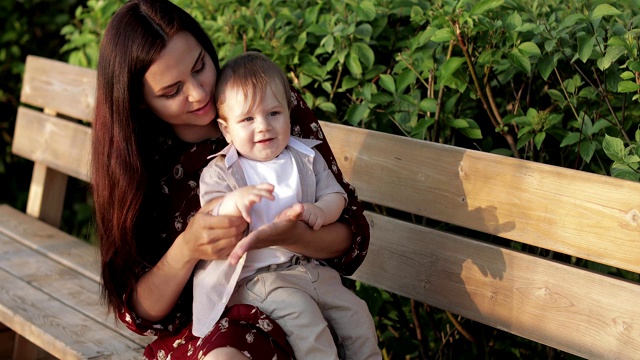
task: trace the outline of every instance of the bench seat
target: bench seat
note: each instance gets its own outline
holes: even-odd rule
[[[37,346],[53,356],[63,359],[140,359],[144,346],[153,338],[139,336],[129,331],[111,315],[107,313],[100,299],[98,249],[51,226],[6,205],[0,205],[0,313],[0,322],[27,338]]]

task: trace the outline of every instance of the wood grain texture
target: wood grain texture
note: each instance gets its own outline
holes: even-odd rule
[[[127,329],[106,312],[106,307],[101,303],[99,283],[99,265],[97,248],[81,241],[61,231],[41,222],[5,205],[0,205],[0,268],[4,270],[85,316],[90,318],[142,347],[152,341],[153,337],[138,336]]]
[[[61,221],[68,177],[67,175],[47,166],[47,165],[41,162],[35,162],[30,185],[26,211],[26,213],[47,223],[53,226],[58,227]]]
[[[0,233],[33,250],[98,283],[100,282],[100,265],[97,248],[43,222],[33,218],[3,203],[0,207]]]
[[[640,183],[522,160],[345,126],[323,122],[322,127],[346,179],[353,184],[362,200],[401,210],[513,240],[640,273]]]
[[[368,212],[372,236],[369,252],[363,264],[352,277],[364,282],[492,326],[589,359],[636,359],[640,351],[640,286],[585,270],[485,243],[399,221]]]
[[[91,128],[24,107],[18,109],[12,148],[13,153],[30,160],[44,164],[60,172],[85,181],[89,181],[89,170],[91,149]]]
[[[61,114],[85,121],[91,121],[93,114],[93,109],[95,101],[96,74],[95,70],[72,65],[62,62],[30,55],[26,59],[20,102]]]
[[[0,281],[3,285],[0,289],[0,321],[24,336],[36,345],[57,357],[63,359],[131,358],[135,358],[136,352],[138,359],[143,348],[105,327],[100,323],[82,314],[27,283],[13,276],[0,267]]]

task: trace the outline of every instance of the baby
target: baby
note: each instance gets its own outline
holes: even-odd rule
[[[202,204],[222,196],[213,214],[243,216],[249,223],[249,232],[271,222],[282,212],[299,203],[303,206],[302,220],[315,230],[338,219],[346,203],[346,194],[337,182],[320,154],[312,148],[320,141],[291,137],[289,111],[293,103],[287,77],[276,64],[260,53],[248,52],[233,59],[222,69],[215,91],[221,131],[230,145],[219,153],[203,171],[200,180],[200,199]],[[227,261],[201,261],[196,270],[194,281],[194,317],[193,334],[204,336],[219,318],[226,305],[242,303],[256,305],[282,326],[298,359],[338,359],[338,352],[327,322],[334,328],[343,343],[347,359],[381,359],[375,328],[366,303],[343,286],[338,272],[317,260],[305,257],[280,247],[270,247],[250,251],[242,257],[235,267]]]

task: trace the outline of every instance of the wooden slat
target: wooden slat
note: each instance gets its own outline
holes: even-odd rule
[[[81,274],[97,283],[100,279],[100,267],[97,248],[43,222],[37,220],[3,203],[0,207],[0,234],[4,234],[12,239]]]
[[[21,102],[75,118],[80,120],[91,121],[95,99],[96,73],[93,69],[84,68],[53,60],[30,55],[26,59],[21,96]]]
[[[12,152],[27,159],[44,164],[62,173],[67,174],[85,181],[89,181],[89,173],[91,141],[91,128],[81,125],[30,109],[21,106],[18,110],[12,147]]]
[[[138,336],[128,330],[107,313],[106,309],[101,302],[99,284],[93,280],[87,278],[73,270],[52,260],[45,256],[0,233],[0,268],[15,277],[27,283],[32,287],[48,295],[77,312],[99,323],[105,328],[136,344],[141,350],[152,338]]]
[[[438,220],[640,273],[640,183],[634,182],[486,153],[350,127],[323,122],[322,127],[345,177],[355,186],[362,200],[398,209]]]
[[[0,205],[0,259],[0,265],[13,275],[21,278],[44,292],[77,309],[77,310],[141,345],[147,345],[153,337],[139,336],[126,329],[119,322],[115,322],[113,316],[107,314],[106,308],[101,303],[99,285],[100,281],[98,252],[96,247],[79,240],[38,220],[32,218],[6,205]],[[23,262],[11,252],[38,254],[38,262]]]
[[[111,356],[115,358],[139,358],[142,351],[140,346],[106,328],[100,323],[80,313],[23,281],[0,269],[0,281],[3,285],[0,289],[0,321],[26,337],[35,344],[55,356],[62,359],[90,359]]]
[[[426,303],[559,349],[590,359],[636,359],[640,351],[640,286],[635,284],[544,259],[396,220],[367,212],[371,225],[372,238],[368,256],[353,277],[358,280]]]

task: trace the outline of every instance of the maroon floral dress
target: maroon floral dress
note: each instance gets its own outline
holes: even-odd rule
[[[293,352],[281,327],[257,308],[250,305],[235,305],[227,308],[213,330],[203,338],[196,337],[191,333],[192,317],[192,277],[182,292],[178,302],[170,314],[160,322],[153,323],[139,317],[130,306],[118,314],[119,319],[131,330],[139,334],[158,337],[146,347],[144,354],[145,359],[203,359],[212,349],[229,346],[239,350],[253,360],[294,359]],[[156,199],[151,214],[154,224],[158,224],[154,232],[145,235],[146,240],[144,246],[145,253],[149,253],[149,263],[136,266],[139,277],[162,257],[199,209],[199,178],[202,170],[210,160],[206,157],[222,150],[227,144],[223,138],[206,140],[197,144],[188,144],[174,137],[159,138],[159,150],[155,158],[163,173],[157,175],[160,180],[157,188],[149,195]],[[343,275],[352,275],[365,258],[369,242],[369,225],[363,214],[362,204],[358,200],[354,188],[345,181],[315,116],[297,92],[293,91],[294,106],[291,111],[291,135],[323,141],[315,147],[321,154],[348,195],[349,201],[339,221],[350,224],[353,235],[350,250],[341,257],[327,262]],[[125,294],[125,300],[130,298],[130,294]]]

